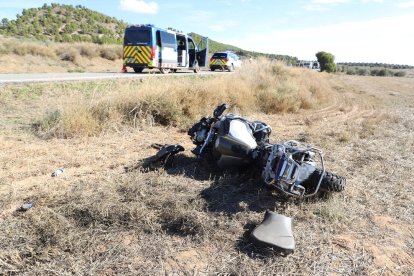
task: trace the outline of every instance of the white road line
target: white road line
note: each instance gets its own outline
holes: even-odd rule
[[[127,73],[64,73],[44,73],[22,74],[0,74],[0,84],[15,83],[45,82],[68,81],[92,80],[107,79],[135,78],[137,79],[144,78],[151,76],[159,77],[174,76],[189,76],[196,75],[215,74],[212,72],[206,71],[202,71],[197,74],[190,72],[185,72],[166,74],[142,73],[143,74]]]

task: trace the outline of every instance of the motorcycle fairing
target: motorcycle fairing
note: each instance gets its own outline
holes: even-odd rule
[[[226,117],[215,125],[218,135],[215,141],[214,148],[215,152],[219,153],[218,166],[223,167],[232,166],[242,164],[247,162],[251,159],[250,152],[256,148],[257,144],[252,134],[252,131],[245,121],[237,118]]]

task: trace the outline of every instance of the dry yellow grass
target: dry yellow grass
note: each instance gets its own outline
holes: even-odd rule
[[[151,125],[153,115],[137,119],[137,128],[118,111],[131,109],[114,105],[124,103],[133,92],[140,93],[139,85],[150,84],[130,82],[88,82],[65,84],[43,84],[2,87],[0,117],[0,233],[0,274],[105,275],[210,274],[270,275],[274,274],[411,275],[414,262],[413,228],[414,196],[412,187],[414,171],[413,134],[414,124],[413,78],[371,78],[351,76],[324,76],[330,89],[328,98],[308,109],[300,109],[296,112],[266,114],[258,104],[251,111],[240,99],[239,109],[253,118],[262,120],[272,125],[272,142],[290,139],[302,139],[324,150],[327,168],[347,177],[348,185],[345,191],[328,200],[288,201],[261,187],[257,180],[248,175],[223,172],[196,162],[189,150],[193,147],[186,134],[176,127]],[[286,257],[253,246],[248,238],[249,231],[260,222],[266,209],[293,217],[297,249],[293,255]],[[90,114],[91,107],[106,111],[98,126],[107,125],[106,130],[90,137],[82,132],[69,139],[40,139],[31,133],[31,123],[49,111],[52,126],[59,128],[60,124],[70,124],[80,131],[85,126],[62,119],[82,120]],[[145,173],[138,170],[126,173],[123,167],[136,165],[139,160],[156,152],[148,146],[154,143],[182,143],[188,151],[177,157],[176,167],[171,170]],[[191,116],[209,115],[215,105],[229,95],[218,93],[212,95],[203,110],[194,110]],[[34,202],[34,207],[23,213],[15,211],[26,201]],[[66,171],[56,179],[49,176],[51,172],[62,165]],[[317,82],[312,75],[304,76],[304,87]],[[205,80],[196,78],[190,82],[203,90]],[[226,78],[234,76],[226,74],[217,78],[219,83]],[[123,95],[125,87],[125,101],[115,100]],[[340,142],[340,134],[350,134]],[[303,72],[289,71],[289,76]],[[56,108],[63,113],[52,115]],[[245,78],[255,79],[250,73]]]
[[[25,39],[7,38],[0,36],[0,73],[16,73],[39,72],[67,72],[72,70],[83,71],[92,71],[96,72],[109,71],[113,72],[120,71],[122,64],[122,45],[99,45],[91,43],[59,43],[32,41]]]
[[[236,110],[245,114],[260,113],[271,114],[289,112],[297,112],[304,109],[310,109],[317,105],[323,105],[330,97],[331,90],[323,75],[311,71],[285,67],[282,63],[259,60],[247,65],[232,75],[224,74],[220,76],[194,76],[187,78],[180,77],[160,78],[149,78],[142,80],[127,80],[108,82],[90,95],[70,96],[77,94],[77,86],[65,85],[59,93],[67,96],[60,96],[59,109],[55,112],[47,114],[37,124],[40,135],[63,137],[70,137],[82,135],[96,135],[103,131],[127,127],[140,127],[149,123],[175,126],[186,128],[193,121],[211,112],[211,107],[223,102],[227,102]]]

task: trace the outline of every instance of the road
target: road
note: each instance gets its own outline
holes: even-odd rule
[[[0,84],[13,83],[45,82],[65,81],[88,80],[110,79],[131,78],[145,78],[151,76],[162,77],[171,75],[178,76],[183,76],[196,75],[195,73],[187,71],[182,71],[176,73],[170,74],[150,73],[146,72],[138,74],[134,73],[105,72],[93,73],[34,73],[12,74],[0,74]],[[197,74],[214,74],[214,72],[206,71],[201,71]],[[223,72],[219,72],[218,74]]]

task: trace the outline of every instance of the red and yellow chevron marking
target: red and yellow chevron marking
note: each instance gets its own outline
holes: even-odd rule
[[[162,63],[160,66],[160,68],[177,68],[177,64],[175,63]]]
[[[226,62],[224,60],[220,59],[213,59],[210,61],[210,65],[218,65],[222,66],[226,65]]]
[[[149,46],[124,46],[124,63],[133,63],[146,64],[150,63],[151,55],[151,47]]]

